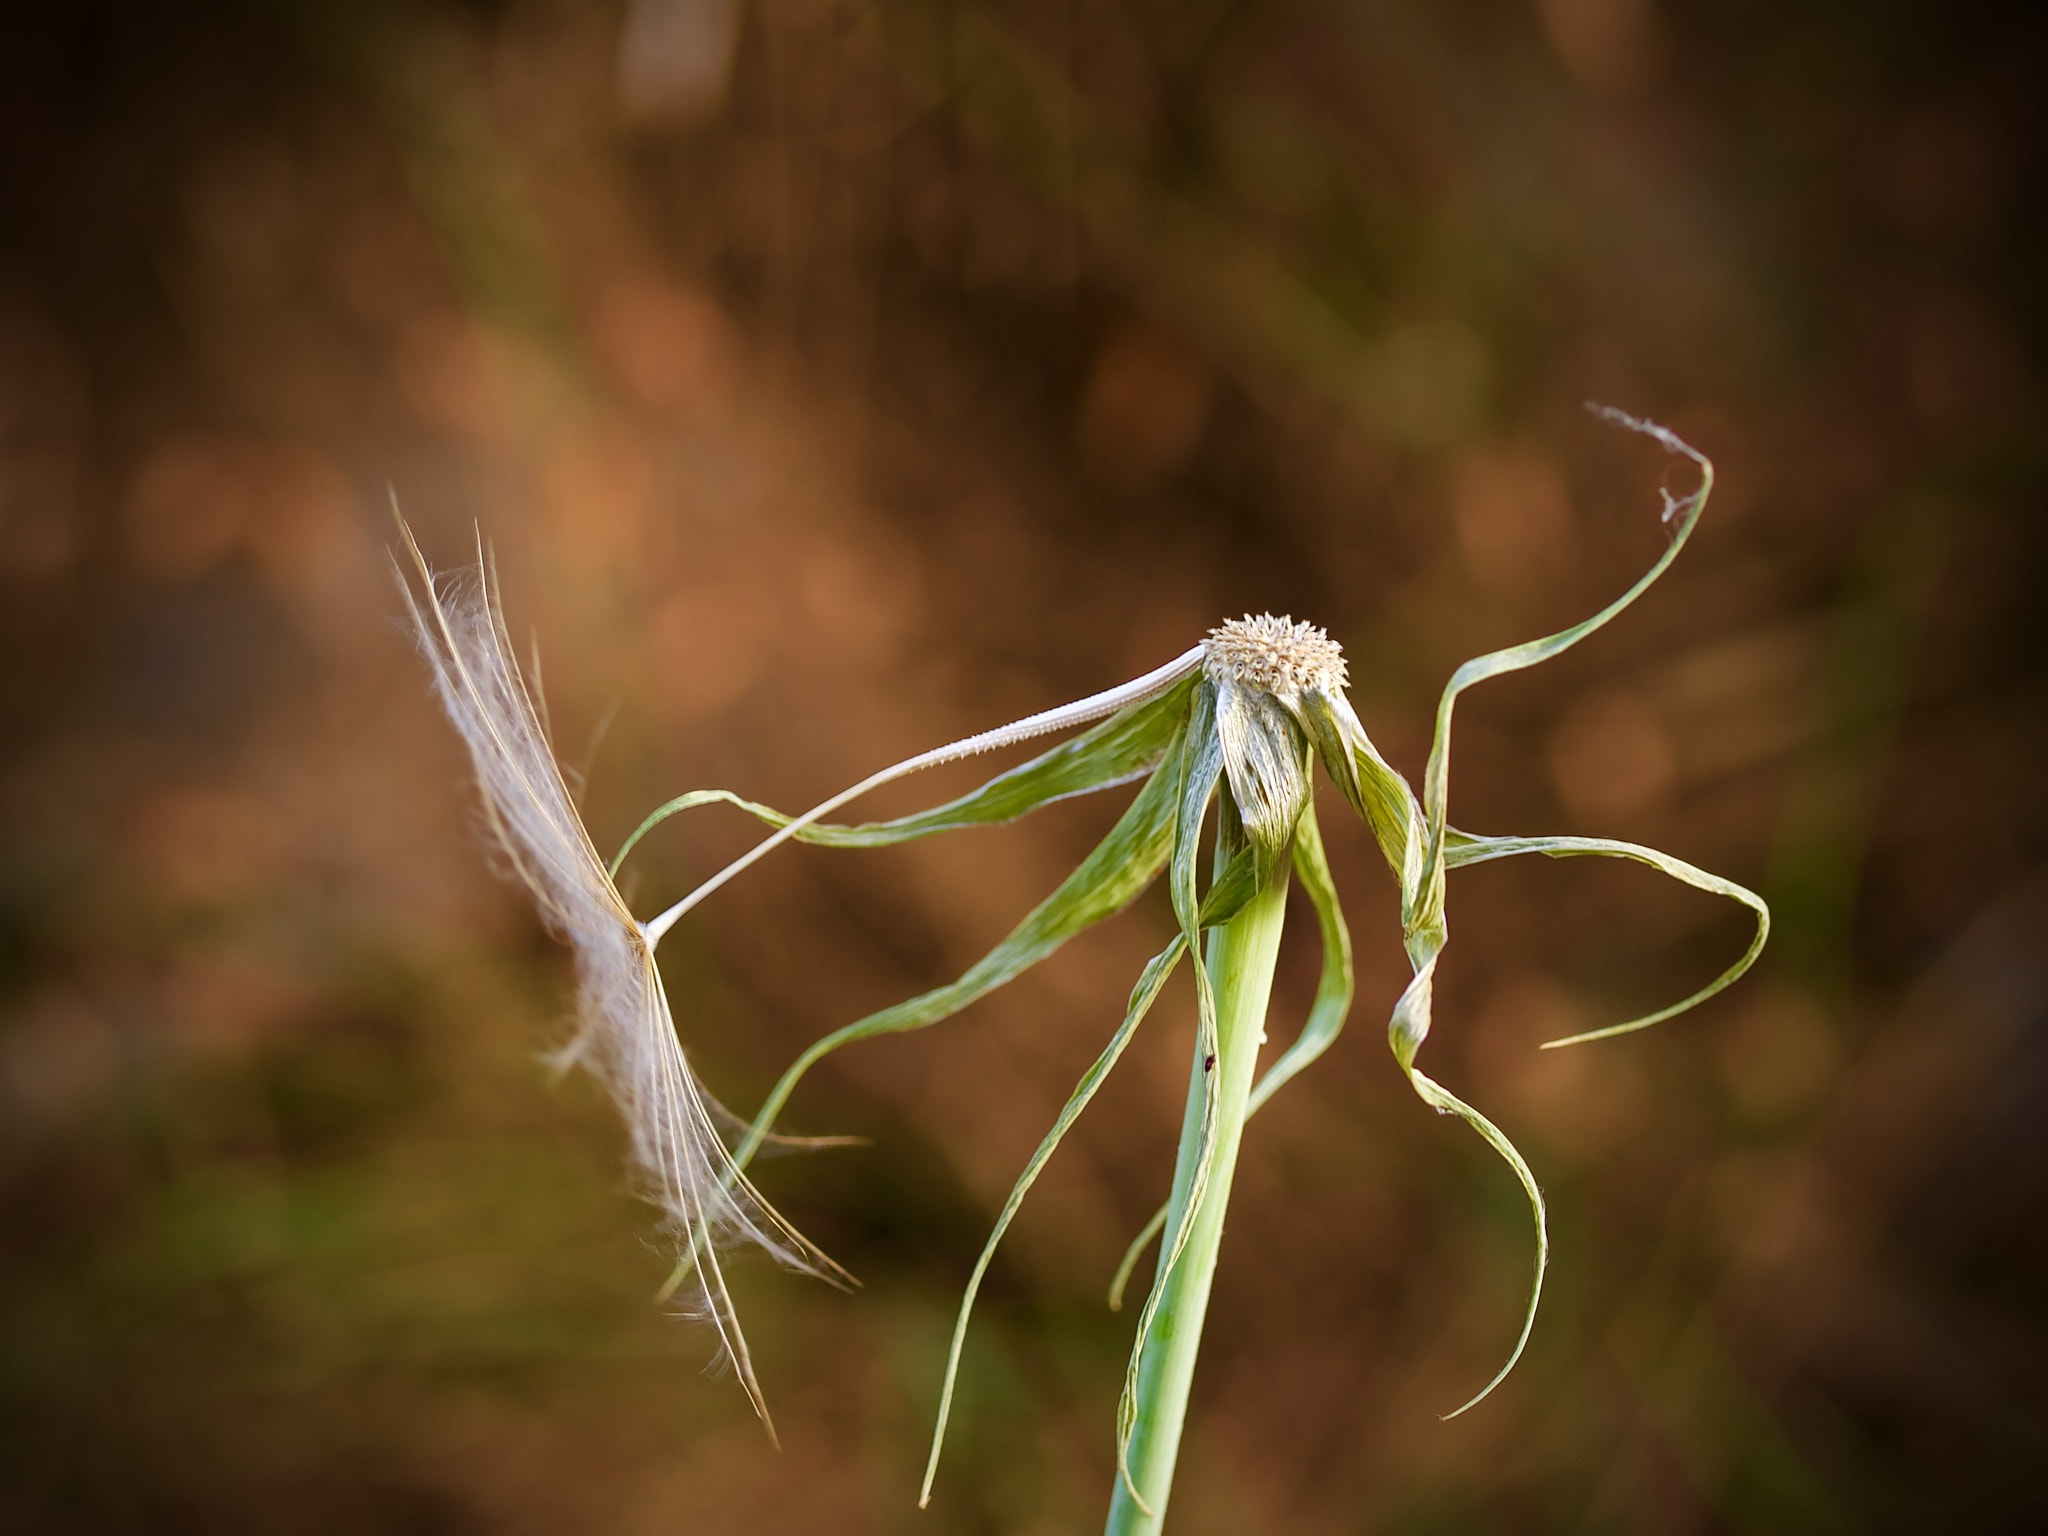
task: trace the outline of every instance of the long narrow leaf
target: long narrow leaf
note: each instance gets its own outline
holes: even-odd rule
[[[1246,1115],[1255,1114],[1282,1086],[1322,1055],[1334,1043],[1348,1016],[1355,987],[1351,939],[1333,883],[1312,803],[1297,824],[1293,853],[1294,869],[1316,913],[1324,955],[1317,990],[1306,1022],[1294,1042],[1267,1069],[1250,1094]]]
[[[1188,947],[1185,937],[1177,934],[1164,951],[1149,961],[1129,1001],[1125,1018],[1099,1057],[1084,1074],[1016,1182],[974,1266],[963,1295],[950,1344],[935,1427],[919,1501],[921,1509],[928,1503],[944,1440],[967,1328],[979,1288],[997,1248],[1027,1193],[1067,1133],[1111,1071]]]
[[[1448,1419],[1459,1416],[1487,1397],[1510,1373],[1519,1360],[1531,1336],[1547,1266],[1548,1248],[1547,1217],[1544,1199],[1531,1169],[1509,1139],[1485,1116],[1421,1072],[1410,1069],[1409,1076],[1419,1096],[1439,1112],[1455,1114],[1478,1132],[1515,1173],[1528,1198],[1535,1228],[1536,1246],[1532,1279],[1522,1327],[1510,1355],[1491,1380],[1467,1402],[1441,1417]]]
[[[1405,779],[1387,763],[1369,736],[1344,693],[1311,691],[1303,695],[1299,714],[1318,756],[1343,794],[1368,825],[1389,866],[1406,891],[1419,877],[1422,819],[1416,797]]]
[[[1164,1229],[1170,1205],[1162,1203],[1128,1247],[1113,1276],[1107,1298],[1107,1305],[1112,1312],[1121,1310],[1128,1283],[1143,1253]]]
[[[1416,1068],[1415,1057],[1430,1028],[1435,970],[1442,950],[1440,927],[1435,938],[1426,941],[1424,957],[1396,1005],[1389,1023],[1389,1040],[1397,1060],[1420,1099],[1438,1112],[1457,1115],[1473,1128],[1511,1168],[1523,1187],[1531,1208],[1536,1240],[1533,1274],[1523,1325],[1513,1349],[1500,1369],[1476,1395],[1444,1418],[1459,1416],[1489,1395],[1512,1370],[1526,1346],[1534,1324],[1548,1257],[1547,1213],[1541,1191],[1530,1168],[1509,1139],[1492,1121]]]
[[[1123,909],[1150,884],[1167,861],[1177,814],[1178,763],[1184,738],[1176,737],[1160,766],[1109,833],[1056,890],[1028,914],[1005,939],[955,981],[851,1023],[817,1041],[797,1058],[768,1096],[733,1158],[743,1167],[751,1159],[802,1077],[825,1056],[851,1042],[921,1028],[943,1021],[1047,957],[1076,934]]]
[[[1550,635],[1474,658],[1456,668],[1441,697],[1424,781],[1423,804],[1428,823],[1427,863],[1434,868],[1440,861],[1446,820],[1451,726],[1456,699],[1477,682],[1537,665],[1557,656],[1607,624],[1637,600],[1668,569],[1693,532],[1711,491],[1714,475],[1710,461],[1665,428],[1610,408],[1595,407],[1596,414],[1629,430],[1651,437],[1669,452],[1690,460],[1699,469],[1700,481],[1693,493],[1679,498],[1664,490],[1664,520],[1670,531],[1665,551],[1627,591],[1588,619]]]
[[[1766,945],[1770,930],[1769,908],[1761,897],[1746,888],[1658,850],[1618,840],[1569,836],[1499,837],[1476,836],[1450,829],[1445,850],[1448,867],[1457,868],[1535,852],[1554,858],[1594,856],[1627,859],[1650,866],[1691,887],[1736,901],[1750,909],[1757,919],[1754,934],[1744,954],[1715,979],[1680,1002],[1626,1022],[1542,1043],[1542,1048],[1551,1049],[1608,1038],[1641,1030],[1685,1013],[1725,989],[1750,969]]]
[[[959,828],[992,825],[1014,820],[1048,803],[1124,784],[1154,768],[1186,716],[1189,691],[1196,681],[1191,676],[1165,692],[1132,705],[1093,728],[996,777],[966,795],[929,810],[886,821],[853,825],[814,822],[793,834],[798,841],[845,849],[887,846]],[[610,864],[614,874],[641,839],[674,814],[712,803],[730,804],[771,825],[784,827],[799,818],[724,790],[702,790],[679,795],[652,811],[625,841]]]

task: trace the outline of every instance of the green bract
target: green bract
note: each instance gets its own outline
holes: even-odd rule
[[[1691,534],[1712,486],[1709,462],[1661,427],[1605,412],[1698,466],[1701,483],[1688,497],[1665,496],[1666,551],[1631,589],[1580,625],[1461,665],[1443,692],[1419,797],[1376,750],[1346,697],[1343,655],[1319,628],[1269,616],[1230,622],[1178,659],[1130,684],[897,764],[796,818],[719,789],[681,795],[650,814],[607,868],[578,864],[577,878],[597,883],[605,914],[623,910],[610,879],[643,836],[676,812],[717,802],[737,807],[778,828],[766,842],[645,925],[618,918],[556,924],[579,949],[586,1016],[613,1008],[593,945],[647,955],[680,914],[770,848],[790,838],[830,847],[876,847],[1017,818],[1055,800],[1137,782],[1130,805],[1092,853],[994,948],[955,981],[836,1029],[791,1064],[732,1149],[645,1130],[646,1103],[619,1095],[639,1145],[683,1141],[701,1165],[665,1177],[691,1195],[668,1203],[683,1251],[668,1291],[686,1279],[709,1287],[717,1317],[752,1389],[737,1326],[715,1273],[717,1243],[730,1237],[760,1239],[791,1262],[819,1264],[747,1186],[744,1174],[805,1074],[830,1052],[868,1037],[923,1028],[950,1017],[1129,904],[1164,871],[1178,932],[1141,972],[1124,1014],[1018,1178],[970,1275],[953,1334],[923,1495],[929,1496],[973,1303],[997,1243],[1060,1141],[1100,1088],[1178,964],[1208,940],[1206,962],[1194,966],[1198,1004],[1188,1107],[1173,1195],[1127,1253],[1111,1289],[1115,1306],[1146,1243],[1164,1235],[1157,1275],[1139,1319],[1118,1421],[1119,1478],[1111,1530],[1157,1529],[1242,1122],[1333,1043],[1354,994],[1350,939],[1325,860],[1311,789],[1316,762],[1370,830],[1400,887],[1404,944],[1414,975],[1391,1009],[1388,1035],[1395,1059],[1424,1103],[1468,1122],[1515,1171],[1534,1216],[1535,1258],[1524,1324],[1505,1365],[1463,1409],[1482,1399],[1513,1367],[1532,1329],[1548,1250],[1543,1198],[1531,1169],[1495,1124],[1416,1067],[1430,1025],[1434,972],[1447,940],[1446,873],[1453,868],[1529,853],[1633,859],[1753,910],[1756,933],[1746,952],[1712,983],[1670,1008],[1551,1046],[1621,1034],[1679,1014],[1721,990],[1752,965],[1768,934],[1768,910],[1752,892],[1649,848],[1596,838],[1477,836],[1447,824],[1449,754],[1455,701],[1475,682],[1547,661],[1607,623],[1659,578]],[[1080,723],[1090,728],[959,798],[915,815],[857,826],[820,819],[867,789],[921,768]],[[1254,1076],[1289,876],[1297,876],[1317,915],[1324,958],[1314,1005],[1294,1042]],[[491,733],[465,725],[497,833],[522,873],[552,857],[532,843],[567,831],[505,814],[506,775],[493,771]],[[465,658],[457,624],[421,622],[446,695],[464,668],[510,674],[487,691],[525,699],[506,651]],[[680,1069],[671,1023],[634,997],[632,1022],[666,1036],[646,1049]],[[1214,807],[1216,832],[1207,880],[1202,879],[1203,833]],[[704,1097],[682,1067],[690,1105]],[[560,897],[527,875],[546,903]],[[477,632],[500,634],[493,615]]]

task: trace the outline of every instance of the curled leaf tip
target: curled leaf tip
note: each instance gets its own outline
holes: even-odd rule
[[[1668,526],[1676,525],[1701,508],[1710,490],[1713,479],[1713,465],[1707,457],[1669,429],[1653,421],[1604,404],[1588,401],[1585,408],[1591,413],[1618,426],[1651,438],[1671,453],[1691,460],[1701,470],[1702,482],[1695,490],[1684,496],[1675,496],[1667,489],[1660,490],[1663,504],[1662,520]]]
[[[1522,1326],[1514,1346],[1498,1371],[1470,1400],[1440,1418],[1447,1421],[1465,1413],[1489,1396],[1512,1372],[1522,1356],[1533,1333],[1547,1267],[1548,1251],[1547,1207],[1533,1171],[1506,1135],[1486,1116],[1420,1072],[1410,1072],[1411,1082],[1424,1102],[1443,1113],[1453,1114],[1464,1120],[1512,1170],[1521,1184],[1530,1209],[1536,1239],[1532,1278]]]

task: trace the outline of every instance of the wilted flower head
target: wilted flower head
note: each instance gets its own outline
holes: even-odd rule
[[[471,748],[493,833],[550,923],[577,951],[583,1028],[564,1056],[591,1066],[610,1086],[629,1124],[634,1154],[682,1242],[677,1278],[694,1277],[758,1407],[759,1395],[716,1263],[719,1240],[753,1240],[798,1267],[830,1267],[754,1193],[743,1174],[808,1069],[843,1044],[939,1023],[1052,953],[1072,936],[1120,911],[1164,873],[1178,931],[1138,978],[1125,1014],[1019,1178],[970,1277],[954,1331],[931,1460],[935,1464],[971,1307],[995,1247],[1040,1171],[1113,1068],[1181,958],[1292,872],[1315,910],[1325,957],[1314,1003],[1296,1039],[1267,1066],[1241,1102],[1240,1120],[1326,1050],[1342,1028],[1353,994],[1350,938],[1324,857],[1312,790],[1316,762],[1371,831],[1401,891],[1403,940],[1414,975],[1391,1009],[1388,1039],[1399,1066],[1426,1104],[1468,1122],[1513,1169],[1529,1200],[1536,1233],[1534,1273],[1521,1334],[1483,1398],[1518,1359],[1533,1323],[1547,1251],[1543,1201],[1533,1172],[1498,1127],[1415,1066],[1431,1024],[1434,971],[1447,939],[1445,875],[1454,868],[1527,853],[1628,858],[1750,907],[1758,922],[1747,953],[1695,995],[1651,1015],[1550,1045],[1617,1035],[1676,1015],[1720,991],[1751,965],[1767,937],[1768,912],[1753,893],[1648,847],[1600,838],[1476,836],[1450,827],[1445,810],[1455,700],[1473,683],[1555,657],[1622,611],[1663,573],[1691,533],[1712,482],[1708,462],[1661,427],[1605,412],[1698,466],[1701,483],[1688,497],[1664,497],[1669,547],[1635,586],[1581,625],[1462,664],[1442,693],[1420,795],[1381,756],[1346,698],[1346,657],[1322,628],[1269,614],[1226,622],[1176,659],[1130,683],[905,760],[792,817],[720,789],[685,793],[651,813],[607,867],[585,834],[507,645],[486,572],[409,602],[445,704]],[[788,1069],[729,1152],[678,1045],[652,952],[662,935],[702,898],[788,838],[833,847],[875,847],[1014,819],[1057,799],[1138,783],[1123,816],[1074,871],[985,956],[954,981],[842,1027],[814,1043]],[[641,838],[674,813],[715,802],[741,808],[778,830],[645,925],[633,919],[611,875]],[[1163,1209],[1128,1252],[1111,1291],[1114,1306],[1146,1242],[1163,1238],[1157,1278],[1140,1319],[1119,1420],[1119,1446],[1129,1434],[1152,1313],[1204,1201],[1219,1125],[1218,1006],[1207,968],[1198,962],[1192,1178],[1170,1224]],[[923,768],[1084,724],[1090,728],[943,806],[881,823],[832,825],[822,818],[868,790]],[[1205,886],[1201,843],[1213,808],[1217,857]]]

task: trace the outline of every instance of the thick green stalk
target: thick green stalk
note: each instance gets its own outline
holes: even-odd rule
[[[1205,1193],[1180,1259],[1160,1284],[1159,1302],[1140,1366],[1136,1416],[1127,1452],[1129,1473],[1146,1506],[1142,1508],[1120,1476],[1115,1485],[1104,1536],[1150,1536],[1162,1527],[1224,1223],[1224,1216],[1261,1043],[1284,917],[1289,865],[1283,857],[1269,882],[1231,921],[1210,933],[1207,958],[1218,1010],[1218,1049],[1214,1063],[1208,1062],[1198,1039],[1166,1228],[1170,1234],[1179,1228],[1197,1168],[1208,1071],[1220,1073],[1214,1151]]]

